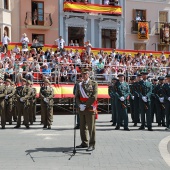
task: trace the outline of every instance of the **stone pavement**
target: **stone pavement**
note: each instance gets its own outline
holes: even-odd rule
[[[67,170],[168,170],[170,169],[161,156],[158,147],[160,141],[169,135],[169,132],[163,130],[166,128],[156,127],[155,123],[152,132],[146,130],[142,131],[137,130],[137,128],[132,127],[132,123],[128,124],[131,130],[130,132],[121,130],[116,131],[109,121],[112,115],[106,114],[102,115],[99,115],[96,125],[97,130],[96,135],[97,140],[96,149],[91,155],[81,154],[78,153],[69,160],[71,154],[63,153],[63,150],[73,150],[73,129],[74,115],[54,115],[54,122],[51,130],[43,130],[41,125],[37,122],[29,129],[25,129],[24,125],[19,129],[13,129],[14,125],[7,125],[5,130],[0,130],[0,170],[13,170],[11,169],[20,170]],[[81,142],[80,141],[79,129],[76,132],[76,143],[78,146]],[[86,154],[86,150],[79,149],[79,150]],[[40,120],[39,115],[37,120]]]

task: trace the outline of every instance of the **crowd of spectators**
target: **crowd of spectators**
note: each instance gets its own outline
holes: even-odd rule
[[[109,53],[105,52],[101,50],[96,55],[91,51],[92,47],[90,41],[84,42],[84,49],[81,51],[75,48],[73,50],[71,45],[69,50],[65,50],[65,42],[61,36],[56,40],[56,45],[60,45],[55,50],[51,48],[44,51],[40,48],[33,48],[29,50],[27,47],[27,44],[23,44],[21,49],[16,45],[12,50],[7,52],[1,53],[0,57],[0,77],[4,79],[10,78],[14,82],[19,83],[23,77],[32,81],[40,81],[47,77],[52,83],[65,82],[75,82],[81,73],[81,69],[88,68],[91,74],[91,78],[96,80],[101,79],[106,82],[110,82],[112,78],[120,73],[125,74],[127,78],[132,75],[136,75],[143,70],[147,70],[149,73],[149,77],[154,78],[160,76],[164,76],[168,73],[170,73],[170,56],[166,58],[163,51],[158,57],[151,54],[139,53],[132,55],[128,53],[123,53],[121,54],[114,49]],[[72,40],[69,44],[73,44]],[[64,43],[61,46],[60,42]]]

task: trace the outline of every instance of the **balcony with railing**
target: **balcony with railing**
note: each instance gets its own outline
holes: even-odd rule
[[[43,15],[33,16],[31,12],[26,12],[25,23],[26,28],[31,29],[50,29],[50,28],[52,25],[53,24],[51,14],[49,13],[44,13]]]
[[[101,14],[114,15],[118,16],[122,15],[122,8],[121,6],[105,5],[98,4],[84,3],[67,2],[64,2],[63,7],[64,12],[74,12],[83,13],[87,13],[91,14],[89,13]]]
[[[138,32],[138,22],[147,22],[148,23],[149,31],[149,35],[151,32],[151,21],[142,21],[132,20],[131,23],[132,21],[131,33],[133,34],[137,34]]]

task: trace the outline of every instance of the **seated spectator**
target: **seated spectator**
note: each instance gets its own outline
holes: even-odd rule
[[[51,58],[51,53],[49,47],[45,52],[44,56],[45,55],[47,57],[45,57],[49,63]]]
[[[51,82],[51,71],[48,67],[48,65],[44,65],[42,71],[43,76],[42,74],[43,78],[44,81],[45,78],[50,79]]]
[[[23,69],[21,64],[20,63],[19,67],[16,68],[15,71],[16,82],[17,84],[22,82],[23,74]]]
[[[4,80],[5,68],[4,70],[3,65],[4,64],[0,63],[0,79]]]
[[[99,61],[99,63],[97,63],[97,74],[102,74],[104,70],[104,64],[102,60],[102,58],[100,58]]]
[[[5,69],[4,79],[6,82],[6,79],[11,79],[14,83],[14,73],[13,66],[11,65],[9,65],[8,68]]]
[[[69,44],[69,46],[74,46],[73,40],[71,40]]]
[[[61,67],[60,74],[60,81],[62,82],[66,82],[68,78],[67,71],[64,67]]]
[[[20,49],[17,44],[16,46],[15,44],[15,46],[12,51],[17,54],[19,54],[20,53]]]
[[[75,46],[79,47],[79,44],[76,39],[74,45]]]
[[[71,68],[68,72],[68,77],[69,81],[74,82],[76,81],[77,77],[77,70],[73,67],[75,66],[71,66]]]

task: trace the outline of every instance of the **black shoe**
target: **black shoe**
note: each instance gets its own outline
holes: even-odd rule
[[[110,120],[110,122],[113,122],[113,120]]]
[[[153,131],[153,129],[152,128],[148,128],[148,131]]]
[[[116,126],[116,123],[113,123],[112,126]]]
[[[87,148],[89,146],[81,145],[83,144],[76,146],[76,148]]]
[[[138,129],[140,130],[144,130],[146,128],[142,126]]]
[[[5,126],[2,126],[2,129],[5,129]]]
[[[29,129],[30,128],[29,125],[26,125],[26,128]]]
[[[47,128],[46,124],[45,126],[44,124],[43,128]]]
[[[33,125],[33,122],[30,122],[30,125]]]
[[[91,151],[95,150],[95,147],[94,146],[90,146],[85,150],[87,151]]]
[[[119,130],[121,128],[118,126],[116,126],[115,130]]]
[[[14,122],[17,122],[17,119],[14,119]]]
[[[20,125],[17,125],[13,128],[20,128]]]
[[[161,123],[158,123],[158,127],[161,127]]]
[[[122,123],[119,125],[122,127],[125,125]]]
[[[136,127],[137,125],[137,123],[133,123],[135,124],[132,126]]]
[[[51,126],[48,126],[48,129],[51,129]]]
[[[130,131],[130,129],[128,128],[124,128],[125,131]]]
[[[9,122],[9,125],[12,125],[12,122]]]
[[[77,125],[76,124],[75,129],[80,129],[80,127],[81,126]]]

